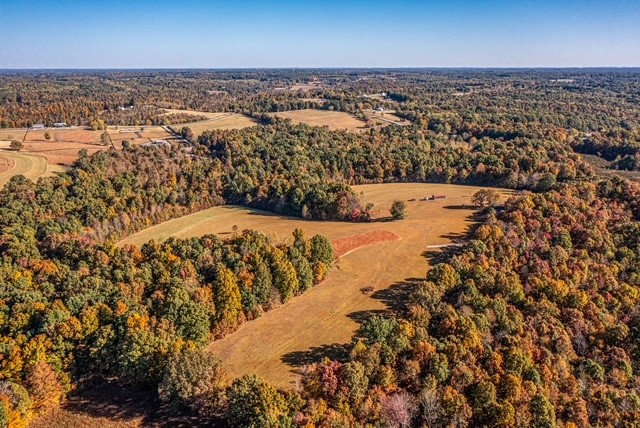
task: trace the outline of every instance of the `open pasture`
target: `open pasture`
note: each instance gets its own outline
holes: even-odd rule
[[[217,207],[157,225],[126,238],[121,244],[141,244],[151,239],[160,241],[172,236],[185,238],[213,233],[223,238],[232,235],[234,224],[240,230],[251,228],[265,233],[276,243],[288,238],[294,229],[301,228],[309,238],[315,234],[326,235],[332,242],[337,254],[341,256],[327,280],[318,286],[279,308],[266,313],[261,318],[244,324],[235,332],[220,340],[211,343],[210,350],[221,359],[231,378],[252,372],[281,387],[289,386],[297,379],[297,372],[303,364],[316,361],[326,355],[333,355],[348,343],[363,317],[386,310],[397,303],[397,289],[410,279],[424,277],[429,265],[424,253],[445,245],[457,237],[462,237],[471,224],[474,211],[470,206],[471,197],[479,188],[474,187],[436,184],[376,184],[353,187],[365,203],[372,202],[374,221],[366,223],[306,221],[242,207],[225,206]],[[407,201],[408,218],[401,221],[389,221],[389,209],[394,199]],[[428,201],[418,200],[433,194],[445,194],[447,199]],[[372,288],[372,293],[363,293],[362,288]]]
[[[236,113],[218,113],[219,116],[203,121],[171,125],[171,128],[178,131],[183,127],[189,127],[195,136],[199,136],[204,132],[210,130],[223,130],[240,129],[256,125],[258,123],[255,120],[244,115]]]
[[[27,178],[35,181],[39,178],[54,175],[55,173],[64,171],[63,167],[49,163],[45,157],[31,154],[26,154],[21,152],[5,151],[0,151],[0,187],[3,187],[14,175],[23,175]],[[8,165],[2,172],[2,165]]]
[[[355,132],[364,129],[365,123],[348,113],[337,111],[308,109],[271,113],[270,115],[284,119],[290,119],[295,123],[305,123],[314,126],[325,126],[332,130],[345,130]]]

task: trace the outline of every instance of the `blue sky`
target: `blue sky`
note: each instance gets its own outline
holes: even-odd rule
[[[26,1],[0,0],[0,68],[201,68],[290,67],[541,67],[640,66],[640,0],[589,0],[579,1],[519,0],[355,1],[261,1],[135,1],[78,1],[72,0]]]

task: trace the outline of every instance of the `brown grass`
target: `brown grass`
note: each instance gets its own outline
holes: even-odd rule
[[[237,331],[211,344],[209,349],[221,358],[230,376],[235,377],[248,373],[255,373],[280,387],[289,387],[295,382],[300,365],[320,360],[323,356],[340,357],[344,355],[345,347],[362,320],[375,313],[389,310],[397,305],[409,284],[407,279],[423,277],[428,268],[428,259],[424,256],[431,246],[444,245],[463,235],[471,223],[472,210],[464,208],[477,188],[462,186],[427,184],[385,184],[354,186],[365,201],[374,203],[374,223],[315,222],[282,217],[270,213],[238,207],[217,207],[158,225],[125,239],[121,243],[141,244],[150,239],[163,240],[170,236],[187,237],[213,233],[226,237],[232,234],[233,227],[258,229],[277,242],[288,239],[295,228],[302,228],[308,237],[318,232],[330,238],[341,258],[326,281],[281,307],[264,314],[261,318],[246,323]],[[35,428],[90,427],[117,428],[161,425],[154,422],[161,413],[151,405],[145,411],[136,403],[145,401],[144,397],[120,391],[108,390],[106,395],[99,390],[96,397],[74,399],[62,410],[35,423]],[[388,211],[394,199],[418,199],[430,194],[446,194],[448,199],[424,202],[407,202],[408,219],[400,221],[388,221]],[[361,289],[371,287],[373,293],[363,293]],[[180,425],[167,420],[165,426]],[[129,400],[113,399],[123,395]]]
[[[36,130],[38,131],[29,130],[24,138],[24,142],[48,142],[45,138],[45,133],[49,133],[52,138],[48,141],[57,142],[79,143],[90,144],[100,144],[100,137],[104,131],[97,131],[82,129],[65,129],[63,130]]]
[[[51,165],[45,157],[28,154],[21,152],[2,151],[1,154],[2,159],[13,163],[14,166],[4,172],[0,172],[0,186],[4,186],[9,180],[12,177],[20,174],[34,181],[41,177],[45,177],[50,176],[58,172],[64,171],[64,168],[57,165]]]
[[[338,265],[325,282],[281,307],[264,314],[261,318],[244,324],[238,331],[210,345],[211,351],[221,359],[231,376],[235,377],[248,373],[255,373],[282,387],[290,386],[297,378],[297,371],[302,364],[317,360],[326,355],[335,356],[351,338],[363,317],[389,308],[393,303],[394,292],[410,278],[423,277],[428,268],[428,261],[423,254],[429,245],[444,245],[463,235],[471,223],[472,209],[465,208],[477,187],[430,184],[380,184],[354,187],[357,192],[363,192],[362,200],[374,203],[374,221],[369,223],[355,223],[304,221],[240,207],[217,207],[164,223],[131,236],[121,242],[140,245],[150,239],[163,240],[170,236],[189,237],[212,233],[225,237],[231,235],[235,224],[240,230],[251,228],[264,232],[275,242],[289,241],[291,232],[296,228],[302,228],[308,237],[318,233],[331,239],[341,257]],[[389,221],[388,211],[394,199],[419,199],[430,194],[446,194],[446,200],[407,202],[408,219],[400,221]],[[365,287],[372,287],[375,293],[367,295],[360,290]]]
[[[10,170],[15,166],[15,162],[14,160],[5,158],[0,155],[0,174],[2,174]]]
[[[295,123],[305,123],[314,126],[325,126],[332,130],[345,130],[353,132],[364,129],[365,123],[348,113],[336,111],[307,109],[297,110],[284,112],[270,113],[273,116],[285,119],[290,119]]]
[[[24,129],[0,129],[0,141],[7,141],[16,140],[23,141],[27,131]]]
[[[55,142],[35,141],[23,142],[23,148],[21,152],[38,155],[46,158],[49,163],[59,165],[71,165],[78,157],[79,151],[85,149],[91,154],[110,148],[108,146],[101,146],[94,144],[90,144],[78,142],[71,142],[59,141]]]
[[[256,121],[244,115],[235,113],[223,113],[221,116],[203,121],[172,125],[171,124],[172,129],[178,130],[184,127],[189,127],[195,136],[199,136],[204,132],[210,130],[221,130],[240,129],[257,125]]]
[[[165,113],[162,115],[179,114],[185,114],[199,116],[203,116],[209,119],[219,119],[233,113],[221,112],[207,112],[187,110],[171,109],[165,109]]]

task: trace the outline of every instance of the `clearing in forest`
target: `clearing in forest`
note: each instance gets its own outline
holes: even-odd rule
[[[206,112],[186,110],[166,109],[166,114],[186,114],[196,116],[205,116],[207,120],[184,123],[178,123],[170,125],[175,131],[179,131],[183,127],[189,127],[195,136],[199,136],[204,132],[210,130],[221,130],[240,129],[257,125],[255,120],[242,114],[230,112]]]
[[[470,206],[471,195],[480,189],[476,187],[435,184],[403,184],[354,185],[364,203],[373,202],[374,221],[367,223],[305,221],[241,207],[217,207],[157,225],[126,238],[121,244],[141,244],[151,239],[163,240],[171,236],[186,238],[211,233],[226,237],[232,235],[234,224],[239,230],[253,229],[266,233],[275,243],[288,238],[294,229],[301,228],[308,238],[315,234],[325,235],[332,241],[337,253],[342,255],[326,281],[281,307],[266,313],[256,320],[245,323],[235,332],[220,340],[211,343],[210,350],[221,359],[231,378],[252,372],[281,387],[290,386],[296,379],[296,373],[303,364],[317,361],[324,356],[339,356],[363,319],[373,314],[387,310],[396,304],[403,286],[410,278],[423,278],[428,268],[428,260],[424,254],[435,251],[429,247],[444,245],[464,236],[471,223],[474,211]],[[390,222],[389,209],[394,199],[407,201],[408,219]],[[445,194],[447,199],[424,201],[419,200],[434,194]]]
[[[302,123],[314,126],[325,126],[332,130],[346,130],[352,132],[360,131],[365,128],[365,122],[345,112],[325,110],[307,109],[295,110],[282,112],[270,113],[271,116],[278,117],[284,119],[291,119],[295,124]]]

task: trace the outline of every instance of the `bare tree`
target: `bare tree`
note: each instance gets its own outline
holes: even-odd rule
[[[416,414],[417,410],[417,406],[412,395],[404,391],[403,391],[381,399],[381,402],[383,413],[390,427],[397,428],[408,428]]]

